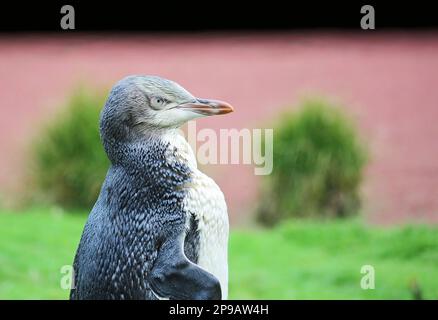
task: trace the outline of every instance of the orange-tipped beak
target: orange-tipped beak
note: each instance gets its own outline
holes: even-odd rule
[[[234,111],[233,107],[226,102],[218,100],[202,99],[197,99],[196,102],[181,104],[177,108],[190,111],[207,116],[226,114]]]

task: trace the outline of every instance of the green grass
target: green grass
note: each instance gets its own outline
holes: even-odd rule
[[[68,297],[68,292],[60,288],[60,281],[61,277],[60,268],[64,265],[71,265],[86,217],[78,214],[63,214],[54,210],[30,210],[32,211],[17,214],[7,213],[0,213],[0,299],[63,299]]]
[[[273,299],[412,299],[410,288],[413,281],[418,283],[425,299],[438,299],[438,230],[423,226],[410,226],[387,229],[374,228],[363,226],[359,221],[339,221],[335,222],[291,222],[271,231],[246,231],[234,232],[231,239],[230,268],[230,293],[231,298],[246,299],[260,298]],[[372,265],[375,269],[375,290],[363,290],[360,286],[361,275],[360,270],[363,265]]]
[[[386,229],[366,226],[357,221],[313,222],[289,222],[273,230],[233,230],[230,241],[230,299],[411,299],[409,287],[413,280],[418,283],[425,299],[438,299],[438,233],[436,228],[418,225]],[[79,214],[66,214],[59,211],[46,209],[35,209],[20,213],[0,212],[0,299],[66,299],[69,292],[60,288],[61,266],[71,264],[86,216]],[[375,273],[375,290],[364,290],[360,289],[361,266],[367,264],[374,265]]]

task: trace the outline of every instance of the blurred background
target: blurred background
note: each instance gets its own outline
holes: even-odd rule
[[[226,100],[235,107],[235,112],[226,116],[197,120],[197,130],[204,128],[274,128],[274,170],[270,176],[256,176],[252,165],[210,165],[202,168],[221,186],[227,200],[232,230],[230,241],[230,299],[438,299],[438,145],[438,89],[438,38],[436,32],[384,32],[370,36],[364,32],[308,32],[117,35],[79,34],[64,37],[53,35],[2,35],[0,43],[0,299],[66,299],[69,292],[60,288],[61,266],[71,264],[88,213],[94,203],[108,166],[98,135],[98,115],[112,85],[129,74],[152,74],[177,81],[196,96]],[[372,265],[375,269],[375,289],[363,290],[360,285],[362,265]]]

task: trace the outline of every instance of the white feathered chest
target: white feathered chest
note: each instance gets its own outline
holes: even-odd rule
[[[185,212],[193,212],[198,223],[198,227],[200,246],[198,257],[198,265],[209,272],[216,276],[220,282],[222,291],[222,298],[227,300],[228,292],[228,263],[227,259],[229,227],[227,208],[223,193],[215,182],[205,174],[198,170],[195,156],[192,149],[184,137],[176,132],[173,132],[164,139],[179,151],[168,158],[172,162],[172,158],[177,161],[185,161],[192,171],[192,182],[187,186],[187,195],[184,201]]]

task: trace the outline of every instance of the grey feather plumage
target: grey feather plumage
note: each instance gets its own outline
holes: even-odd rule
[[[101,114],[100,129],[102,142],[111,164],[97,200],[90,214],[83,231],[74,261],[74,286],[70,295],[70,299],[157,299],[157,293],[176,298],[220,298],[220,287],[216,278],[207,272],[196,267],[199,247],[199,235],[197,231],[197,222],[193,214],[184,210],[183,203],[187,190],[183,187],[191,182],[191,169],[182,161],[177,161],[177,156],[169,162],[168,155],[179,151],[160,138],[162,127],[147,125],[138,126],[148,117],[147,110],[138,107],[150,103],[138,77],[128,77],[117,84],[113,89]],[[181,101],[193,99],[191,95],[173,82],[155,77],[147,77],[143,81],[156,82],[160,92]],[[174,292],[165,285],[170,281],[174,287],[181,286],[181,292]],[[151,283],[155,283],[155,291],[151,290]],[[184,253],[178,253],[182,244]],[[179,239],[184,234],[183,244]]]

